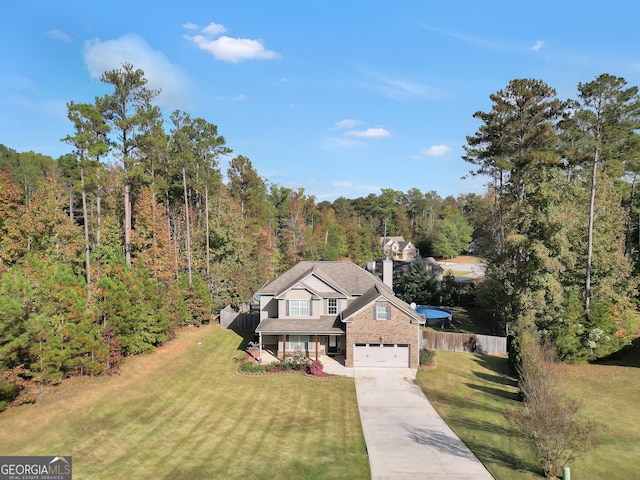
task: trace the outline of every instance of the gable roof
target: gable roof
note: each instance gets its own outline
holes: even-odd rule
[[[424,318],[412,309],[411,306],[394,295],[392,290],[386,285],[382,283],[374,285],[364,294],[351,302],[351,303],[342,313],[343,322],[348,322],[349,317],[353,316],[357,313],[382,297],[394,306],[405,313],[412,318],[412,323],[424,323]]]
[[[405,240],[403,236],[387,236],[385,237],[381,237],[380,242],[384,245],[390,244],[396,242],[405,242]]]
[[[304,279],[313,274],[337,290],[353,297],[362,295],[374,285],[382,285],[388,289],[378,277],[351,262],[325,261],[302,261],[297,264],[277,277],[267,282],[256,294],[261,295],[277,295],[291,288],[299,283],[304,283]],[[389,289],[390,295],[394,293]]]

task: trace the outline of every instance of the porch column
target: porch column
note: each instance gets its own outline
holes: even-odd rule
[[[315,360],[318,361],[318,336],[319,335],[315,334]]]
[[[282,335],[283,345],[283,351],[281,360],[284,360],[286,352],[286,334],[284,334]]]
[[[261,355],[262,353],[262,335],[260,331],[259,334],[259,347],[258,360],[260,364],[262,361]]]

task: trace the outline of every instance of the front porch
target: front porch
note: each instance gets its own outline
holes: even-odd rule
[[[318,359],[322,356],[333,357],[345,356],[345,340],[344,333],[330,335],[326,334],[296,334],[264,335],[259,331],[259,357],[262,363],[267,359],[273,358],[277,360],[282,360],[285,355],[303,355],[314,360]]]
[[[324,355],[319,355],[318,360],[323,364],[323,372],[333,375],[352,377],[354,376],[354,369],[345,367],[345,356],[343,355],[332,356]],[[265,365],[279,362],[280,359],[268,351],[262,350],[261,364]]]
[[[346,351],[346,337],[341,320],[335,316],[323,316],[318,319],[291,319],[267,318],[262,320],[255,331],[258,336],[259,356],[262,363],[265,358],[273,357],[282,360],[286,354],[301,354],[314,360],[324,356],[344,356]]]

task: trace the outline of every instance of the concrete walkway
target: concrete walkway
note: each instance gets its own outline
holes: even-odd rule
[[[445,423],[432,407],[417,384],[414,371],[407,368],[359,368],[354,368],[357,399],[370,463],[373,480],[438,479],[454,480],[485,479],[493,478],[478,459]]]

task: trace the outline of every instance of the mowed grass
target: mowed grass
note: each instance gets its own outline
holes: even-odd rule
[[[238,359],[243,357],[244,338],[236,333],[213,325],[184,330],[176,339],[151,354],[129,359],[118,376],[71,379],[33,404],[10,409],[0,414],[0,455],[72,455],[74,479],[128,478],[215,479],[370,479],[369,465],[360,422],[353,378],[318,380],[295,374],[260,376],[245,376],[237,373]]]
[[[497,480],[544,478],[529,445],[522,443],[503,416],[504,409],[517,407],[519,400],[517,384],[508,360],[502,357],[439,351],[436,355],[437,368],[418,372],[418,381],[429,400],[449,425],[472,450]],[[567,394],[583,400],[582,415],[601,424],[597,438],[599,446],[576,460],[570,465],[572,480],[624,479],[640,478],[640,369],[640,365],[626,366],[612,364],[608,365],[559,365],[562,386]]]

